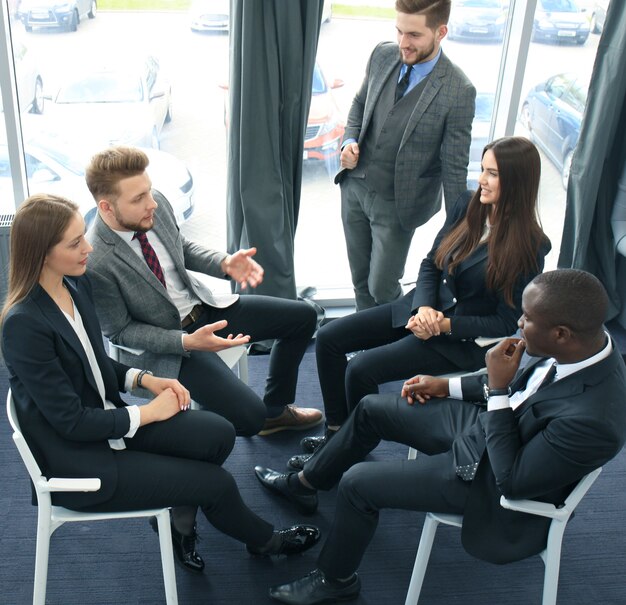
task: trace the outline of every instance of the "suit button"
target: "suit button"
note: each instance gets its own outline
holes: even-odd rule
[[[443,284],[447,284],[447,281],[444,277],[443,282]]]
[[[457,298],[455,297],[454,296],[452,300],[454,302],[452,303],[456,303],[457,302]]]

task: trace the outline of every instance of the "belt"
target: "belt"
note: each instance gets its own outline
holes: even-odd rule
[[[181,321],[181,327],[185,328],[194,323],[199,319],[203,312],[204,308],[202,304],[196,304],[191,310],[188,315],[184,317]]]

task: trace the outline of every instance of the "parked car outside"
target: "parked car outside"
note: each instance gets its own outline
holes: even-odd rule
[[[315,63],[312,80],[312,94],[304,140],[303,157],[304,161],[324,161],[329,175],[334,176],[338,170],[342,139],[345,131],[345,124],[341,116],[339,108],[333,95],[334,90],[343,86],[344,82],[340,79],[334,79],[330,84],[326,79],[319,65]],[[224,84],[219,86],[225,91],[224,100],[224,120],[227,131],[230,123],[229,109],[228,85]]]
[[[481,173],[482,153],[485,146],[489,141],[489,136],[494,105],[495,93],[478,92],[476,96],[475,105],[475,113],[472,125],[472,136],[470,148],[467,183],[468,189],[475,190],[478,188],[478,179]]]
[[[448,25],[448,36],[449,40],[464,39],[470,39],[478,41],[502,41],[507,20],[509,5],[509,0],[456,0],[452,5],[452,9]]]
[[[533,26],[533,41],[560,43],[565,42],[573,42],[582,46],[587,40],[590,32],[590,15],[585,5],[580,5],[574,0],[538,0]]]
[[[520,120],[529,132],[531,138],[546,154],[561,172],[563,188],[567,188],[572,157],[578,141],[583,114],[586,104],[589,78],[569,73],[560,73],[537,85],[529,92],[522,106]]]
[[[228,33],[229,29],[229,18],[230,0],[193,0],[189,10],[189,14],[190,28],[196,32],[219,32]],[[332,5],[330,0],[325,0],[321,19],[322,23],[331,21],[332,16]]]
[[[101,148],[76,147],[76,143],[63,137],[40,135],[35,139],[25,142],[25,162],[28,181],[29,193],[47,193],[60,195],[70,199],[79,205],[88,227],[96,216],[95,203],[85,183],[84,174],[85,169],[90,157]],[[171,204],[179,224],[190,218],[194,208],[194,183],[192,175],[184,164],[172,155],[155,149],[143,148],[150,161],[147,171],[153,183],[153,187],[163,193]],[[0,142],[0,193],[1,199],[0,214],[12,214],[14,210],[12,200],[12,186],[6,139]]]
[[[593,34],[601,34],[603,30],[606,18],[606,14],[608,9],[609,0],[599,0],[594,3],[591,16],[590,27]]]
[[[80,21],[84,18],[95,19],[97,11],[97,0],[21,0],[17,10],[17,16],[22,22],[27,32],[31,32],[35,28],[58,28],[70,32],[76,32]]]
[[[90,137],[105,144],[121,144],[160,148],[159,138],[164,125],[172,119],[172,98],[170,82],[162,72],[158,60],[151,55],[137,62],[128,59],[115,61],[102,67],[89,67],[68,70],[69,75],[53,97],[47,107],[47,116],[56,130],[66,130],[70,133],[88,132]]]
[[[13,37],[13,51],[19,106],[21,112],[29,112],[39,114],[43,113],[44,107],[44,102],[43,79],[39,70],[36,59],[23,42],[17,37]],[[2,111],[2,99],[0,96],[0,111]]]

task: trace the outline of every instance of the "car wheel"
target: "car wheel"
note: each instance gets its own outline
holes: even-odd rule
[[[583,36],[585,37],[577,38],[576,43],[576,44],[581,46],[585,44],[588,38],[588,36]]]
[[[97,12],[97,4],[96,0],[92,0],[90,11],[88,13],[88,18],[93,20],[96,16]]]
[[[522,124],[528,131],[530,134],[532,131],[531,114],[529,104],[525,103],[522,108],[520,116],[520,120]]]
[[[158,133],[156,126],[154,126],[151,135],[151,147],[155,149],[160,149],[160,143]]]
[[[72,32],[76,32],[78,27],[79,17],[77,10],[74,10],[72,17],[67,27],[67,31]]]
[[[570,173],[573,155],[574,151],[570,150],[566,155],[563,163],[562,172],[562,184],[564,189],[567,190]]]
[[[35,84],[35,90],[31,108],[31,113],[36,114],[43,114],[44,105],[43,86],[42,81],[40,77],[38,77]]]

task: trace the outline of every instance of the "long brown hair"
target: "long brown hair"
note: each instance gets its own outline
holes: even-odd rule
[[[524,137],[505,137],[487,144],[483,151],[491,150],[497,163],[500,187],[500,193],[495,212],[491,218],[492,223],[490,234],[487,240],[488,254],[486,285],[489,289],[502,291],[507,304],[514,306],[513,291],[519,277],[538,270],[537,255],[540,247],[547,239],[540,225],[537,213],[537,201],[541,168],[540,156],[534,144]],[[488,205],[480,204],[480,186],[471,199],[465,216],[442,240],[435,255],[435,263],[441,269],[447,261],[449,274],[479,246],[490,209]]]
[[[0,318],[1,322],[12,306],[24,299],[38,282],[48,252],[61,241],[72,219],[78,211],[78,205],[60,196],[45,194],[35,194],[26,199],[19,207],[15,215],[10,232],[10,256],[8,294]]]

